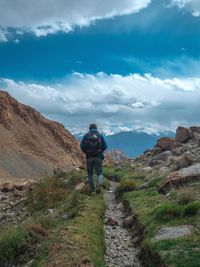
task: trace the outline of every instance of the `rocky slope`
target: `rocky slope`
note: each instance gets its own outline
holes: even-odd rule
[[[22,104],[12,97],[5,91],[0,91],[0,177],[1,181],[7,181],[8,178],[37,178],[45,174],[51,174],[55,168],[61,168],[65,170],[69,170],[80,166],[82,161],[82,154],[79,148],[79,144],[71,134],[61,124],[47,119],[34,109],[28,106]]]
[[[177,129],[175,138],[165,138],[158,139],[156,144],[152,150],[145,151],[142,155],[133,160],[137,165],[141,171],[145,171],[150,172],[157,171],[165,178],[162,182],[159,189],[159,193],[167,193],[170,189],[183,186],[188,183],[191,184],[200,180],[200,127],[195,126],[188,128],[179,126]]]

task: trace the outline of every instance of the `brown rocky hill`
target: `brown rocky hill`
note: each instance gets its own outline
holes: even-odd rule
[[[0,91],[0,177],[2,181],[12,177],[17,178],[37,178],[45,174],[51,174],[55,168],[61,168],[67,171],[80,166],[83,159],[82,153],[79,148],[79,144],[69,131],[65,129],[63,125],[54,121],[51,121],[42,116],[41,114],[31,107],[20,103],[5,91]]]

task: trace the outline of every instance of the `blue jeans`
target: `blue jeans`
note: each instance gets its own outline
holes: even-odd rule
[[[93,158],[88,158],[87,161],[87,167],[88,181],[91,191],[95,191],[95,187],[93,177],[93,173],[94,169],[95,169],[97,177],[97,183],[102,184],[103,182],[103,178],[102,163],[102,159],[98,158],[99,157],[95,157]]]

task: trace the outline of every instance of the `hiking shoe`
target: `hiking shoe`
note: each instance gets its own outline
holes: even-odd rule
[[[100,184],[97,184],[96,187],[96,194],[100,194],[101,192]]]

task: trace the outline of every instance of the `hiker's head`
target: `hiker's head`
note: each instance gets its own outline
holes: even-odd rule
[[[97,125],[95,123],[91,123],[89,126],[89,130],[93,129],[97,129]]]

